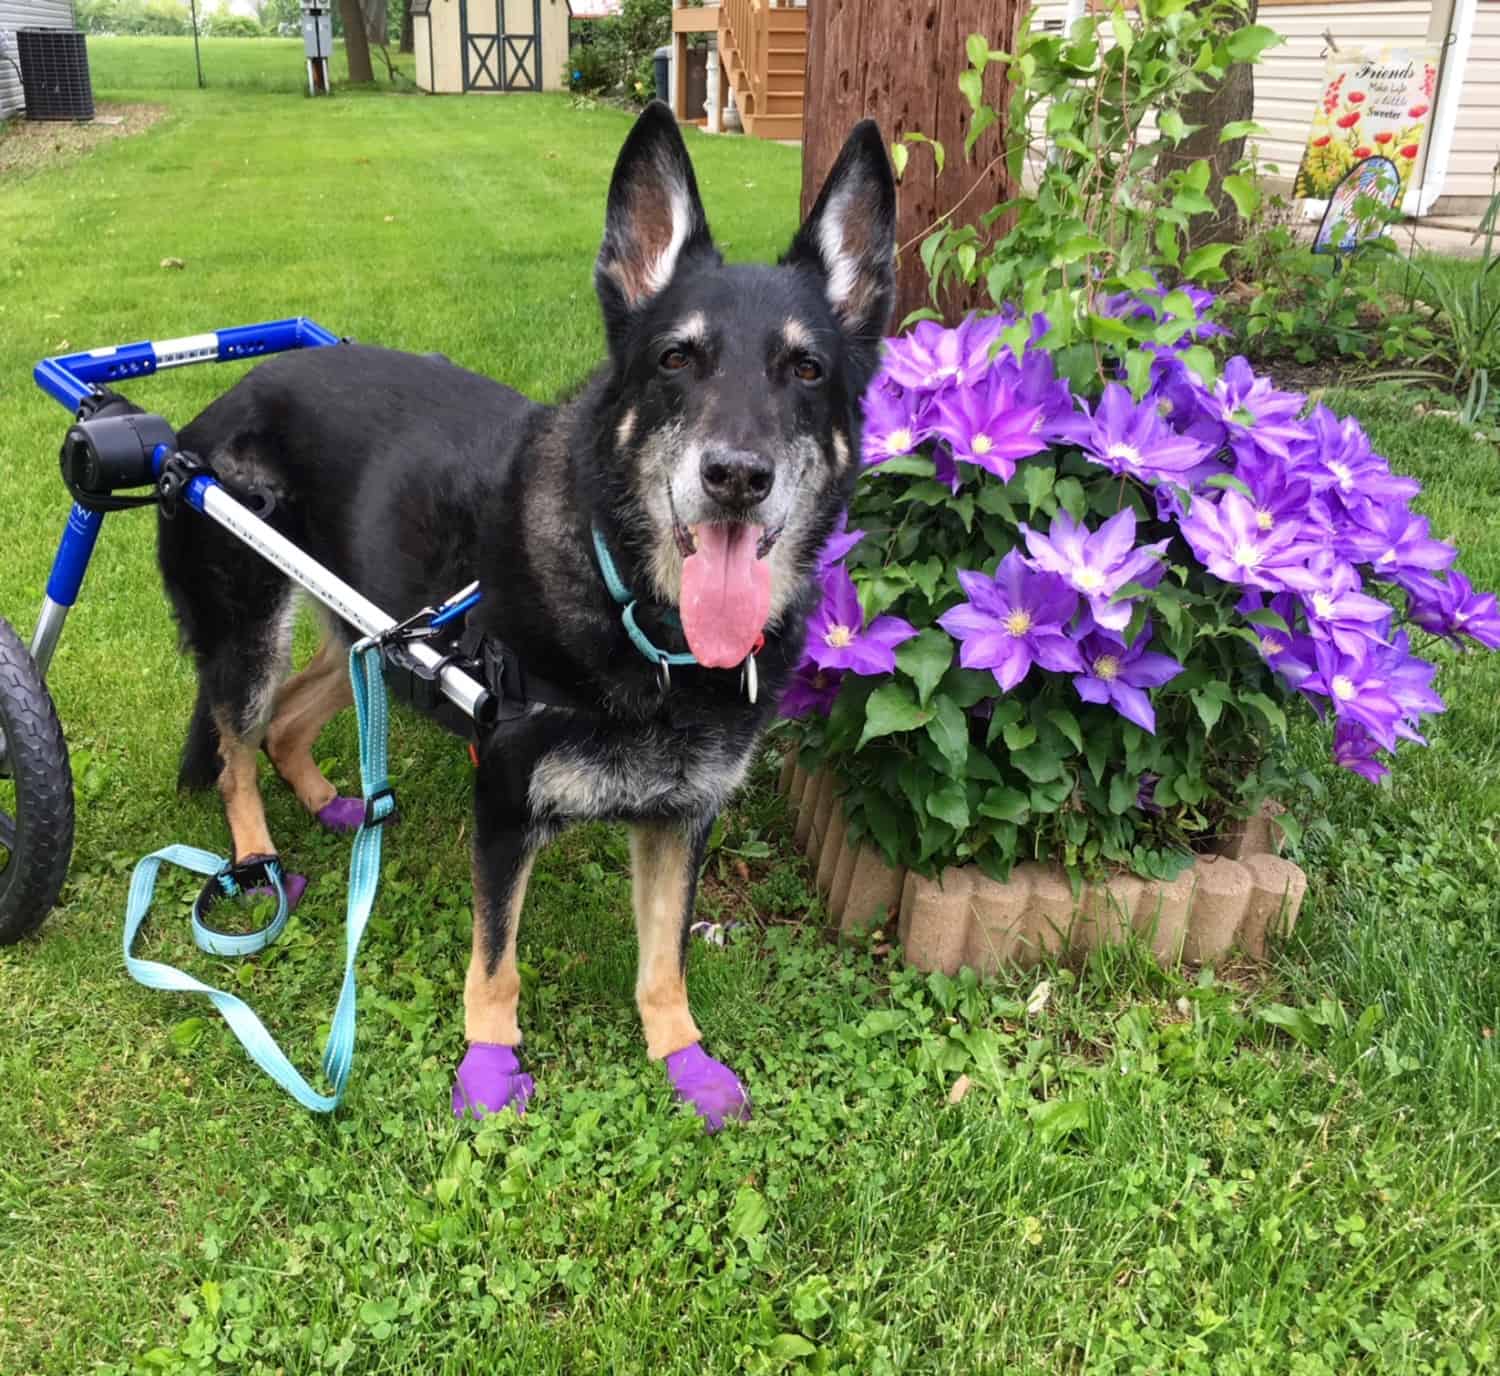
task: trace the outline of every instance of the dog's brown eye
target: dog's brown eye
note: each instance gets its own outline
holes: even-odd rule
[[[815,383],[823,378],[823,368],[816,360],[809,357],[802,357],[795,362],[793,369],[795,376],[800,380],[806,383]]]
[[[689,360],[688,354],[680,348],[672,348],[664,352],[660,359],[660,367],[666,371],[679,371],[688,366]]]

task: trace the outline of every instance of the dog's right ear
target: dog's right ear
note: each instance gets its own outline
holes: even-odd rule
[[[665,104],[653,100],[639,116],[618,156],[609,192],[604,235],[595,270],[595,283],[611,339],[633,314],[667,286],[682,261],[701,253],[715,254],[690,160],[673,114]]]

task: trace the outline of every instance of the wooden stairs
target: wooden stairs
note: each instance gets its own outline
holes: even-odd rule
[[[719,7],[718,41],[722,71],[732,88],[746,134],[762,139],[802,141],[803,117],[806,79],[807,8],[776,4],[769,0],[723,0]]]

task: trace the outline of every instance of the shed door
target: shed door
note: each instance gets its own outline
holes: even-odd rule
[[[541,0],[460,0],[464,91],[541,91]]]

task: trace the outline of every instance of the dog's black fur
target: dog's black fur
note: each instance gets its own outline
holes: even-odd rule
[[[869,121],[855,129],[812,214],[778,267],[725,266],[712,244],[685,147],[665,106],[650,106],[630,133],[614,172],[596,278],[610,357],[575,399],[553,409],[443,360],[348,344],[285,355],[258,367],[181,431],[180,445],[205,459],[228,484],[266,488],[275,499],[272,525],[396,617],[440,600],[477,576],[484,592],[476,617],[534,672],[574,687],[597,711],[540,710],[506,726],[483,751],[475,789],[476,917],[487,979],[513,950],[513,916],[530,854],[569,821],[593,816],[681,834],[675,943],[680,964],[699,860],[715,814],[740,781],[802,647],[817,553],[847,502],[858,465],[861,396],[873,375],[893,296],[894,188],[880,135]],[[199,672],[199,695],[182,760],[181,785],[224,788],[232,752],[261,744],[288,664],[292,588],[276,570],[203,519],[182,515],[159,523],[159,559],[167,590]],[[759,661],[760,701],[748,703],[739,669],[676,668],[665,696],[656,669],[632,646],[595,562],[590,526],[599,526],[631,590],[657,608],[644,619],[658,645],[685,648],[670,616],[689,528],[703,521],[756,523],[772,538],[773,607]]]

